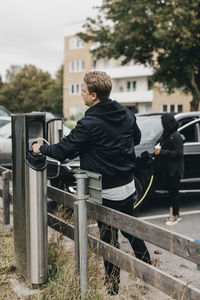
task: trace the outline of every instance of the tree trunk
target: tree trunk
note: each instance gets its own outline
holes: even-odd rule
[[[197,84],[199,83],[196,79],[194,72],[192,72],[191,75],[191,85],[192,89],[191,90],[193,97],[193,98],[190,104],[191,108],[190,106],[191,111],[197,111],[199,110],[200,102],[200,86]]]
[[[200,98],[195,94],[197,93],[193,94],[193,98],[191,102],[190,103],[190,110],[193,111],[199,111],[200,102]]]

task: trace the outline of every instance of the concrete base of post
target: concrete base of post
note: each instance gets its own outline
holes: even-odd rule
[[[5,225],[4,223],[3,228],[3,232],[6,233],[10,231],[11,227],[11,225],[9,224]]]

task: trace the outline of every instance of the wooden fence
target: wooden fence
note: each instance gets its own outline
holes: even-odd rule
[[[95,203],[87,201],[87,212],[88,216],[126,232],[168,251],[170,251],[173,244],[173,253],[200,266],[200,244],[191,238],[175,233],[171,231],[149,223],[143,220],[135,218]],[[88,234],[88,240],[91,250],[102,256],[107,260],[118,266],[122,269],[133,274],[147,283],[175,299],[182,300],[200,300],[200,290],[190,284],[170,275],[156,267],[149,265],[119,249],[105,243],[92,235]],[[77,218],[78,204],[74,195],[50,186],[47,186],[47,193],[48,197],[56,202],[74,210],[75,226],[68,224],[61,219],[48,212],[48,225],[65,236],[75,241],[75,251],[76,263],[78,266],[77,239],[78,225]],[[0,196],[3,197],[3,222],[6,229],[10,225],[9,211],[9,206],[12,201],[12,194],[9,189],[9,182],[12,181],[12,171],[11,171],[0,166],[0,175],[2,178],[2,189],[0,189]]]

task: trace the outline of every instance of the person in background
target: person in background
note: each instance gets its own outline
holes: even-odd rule
[[[111,79],[105,72],[94,71],[85,74],[83,82],[82,93],[82,97],[85,103],[89,108],[82,119],[78,121],[76,126],[69,135],[62,139],[58,144],[48,145],[34,144],[33,149],[35,154],[41,153],[50,157],[62,160],[73,157],[76,155],[80,157],[80,168],[102,174],[102,189],[103,205],[129,215],[133,216],[133,198],[135,191],[134,177],[135,151],[134,146],[140,143],[141,133],[137,125],[135,116],[130,110],[109,98],[112,86]],[[105,260],[104,262],[106,273],[106,277],[105,282],[110,295],[118,294],[120,278],[120,268]],[[151,265],[150,255],[145,245],[144,241],[129,234],[121,232],[130,242],[136,257]],[[99,221],[100,239],[119,248],[118,235],[118,230]]]
[[[162,125],[163,129],[163,133],[156,146],[155,147],[155,155],[159,156],[160,162],[160,170],[161,176],[165,176],[165,183],[169,193],[170,207],[172,207],[172,216],[169,217],[165,224],[170,225],[176,224],[181,218],[179,213],[180,201],[179,188],[180,184],[180,180],[183,176],[184,171],[183,148],[183,139],[181,135],[177,130],[178,128],[178,124],[176,120],[173,115],[169,114],[164,114],[161,118]]]

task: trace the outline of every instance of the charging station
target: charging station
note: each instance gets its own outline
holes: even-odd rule
[[[14,237],[15,255],[17,272],[24,277],[28,284],[32,286],[42,284],[47,281],[48,245],[47,228],[47,176],[46,172],[47,162],[46,158],[43,154],[34,155],[32,149],[32,144],[38,138],[42,138],[39,143],[42,143],[42,139],[46,139],[46,125],[45,114],[39,113],[35,114],[31,113],[29,114],[18,114],[12,115],[12,144],[13,188],[13,206],[14,228]]]

